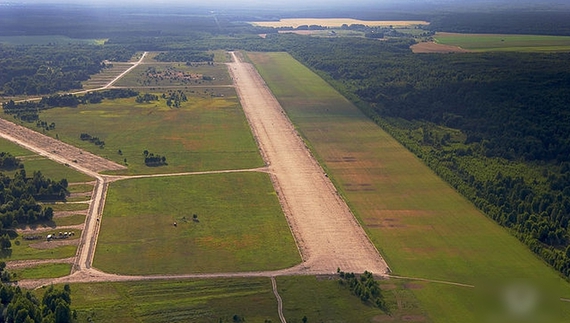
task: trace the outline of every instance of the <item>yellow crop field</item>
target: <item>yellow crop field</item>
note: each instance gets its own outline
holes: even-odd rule
[[[319,25],[325,27],[340,27],[344,24],[348,25],[355,24],[361,24],[372,27],[379,26],[394,26],[392,27],[419,25],[428,25],[429,23],[425,21],[367,21],[348,18],[296,18],[294,19],[282,19],[278,21],[266,21],[252,22],[250,23],[256,26],[269,27],[273,27],[277,28],[282,27],[291,27],[296,28],[305,25],[309,26],[312,25]]]

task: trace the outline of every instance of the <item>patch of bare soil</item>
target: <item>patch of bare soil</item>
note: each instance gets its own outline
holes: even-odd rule
[[[469,51],[460,47],[456,46],[440,44],[433,42],[421,42],[410,46],[413,53],[448,53],[465,52],[469,52]]]
[[[88,211],[88,209],[84,209],[86,210],[65,211],[55,211],[54,214],[54,218],[60,218],[72,216],[78,214],[83,215],[87,215]]]
[[[403,286],[407,289],[414,290],[419,290],[423,289],[424,286],[422,284],[414,283],[407,283]]]
[[[73,256],[68,258],[58,259],[24,260],[10,261],[6,263],[6,269],[10,270],[33,267],[40,265],[46,264],[67,263],[72,264],[75,259]]]
[[[79,241],[79,239],[63,239],[59,240],[45,241],[38,243],[30,244],[30,247],[37,249],[52,249],[63,246],[72,245],[78,245]]]

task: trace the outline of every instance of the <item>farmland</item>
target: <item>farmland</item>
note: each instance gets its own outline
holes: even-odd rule
[[[436,43],[444,45],[456,46],[465,50],[474,51],[506,51],[529,52],[570,51],[570,36],[525,35],[488,34],[470,34],[448,33],[439,32],[433,37]]]
[[[418,25],[427,25],[427,21],[367,21],[355,19],[343,18],[292,18],[290,19],[282,19],[278,21],[262,21],[250,22],[254,25],[259,26],[280,28],[278,27],[291,27],[296,28],[303,25],[318,25],[324,27],[340,27],[344,24],[348,25],[355,24],[361,24],[372,27],[377,26],[392,26],[396,27]]]
[[[556,273],[539,260],[524,246],[504,230],[483,215],[471,204],[435,175],[413,155],[380,129],[323,81],[287,54],[248,54],[303,136],[311,146],[380,251],[386,258],[394,274],[472,284],[487,280],[504,280],[510,277],[542,278],[557,279]],[[463,287],[452,287],[427,284],[413,291],[430,317],[437,322],[454,321],[453,317],[462,316],[465,322],[477,322],[476,311],[470,307],[472,294]],[[455,303],[457,305],[444,311],[439,304]],[[562,295],[570,295],[570,286],[563,284]]]

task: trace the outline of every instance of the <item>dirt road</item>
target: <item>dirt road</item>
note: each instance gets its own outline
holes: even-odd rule
[[[283,110],[260,76],[251,64],[242,62],[238,56],[231,52],[234,62],[228,64],[244,111],[270,171],[275,188],[304,261],[302,271],[309,273],[335,273],[338,267],[347,272],[361,272],[367,270],[377,274],[387,273],[388,267],[355,218],[344,201],[339,196],[334,186],[307,148]]]

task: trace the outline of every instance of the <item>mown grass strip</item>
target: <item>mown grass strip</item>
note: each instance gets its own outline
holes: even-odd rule
[[[310,145],[376,246],[386,258],[394,273],[407,276],[476,284],[487,281],[503,281],[513,277],[526,278],[532,281],[541,279],[558,280],[558,275],[529,251],[525,246],[485,216],[422,163],[314,73],[285,53],[249,53],[250,57],[302,135]],[[478,322],[478,309],[473,304],[472,293],[460,287],[447,287],[445,292],[434,297],[434,284],[427,284],[423,289],[414,292],[431,318],[437,322],[453,322],[460,314],[465,322]],[[561,295],[570,295],[570,285],[560,281]],[[455,304],[444,309],[439,304]],[[570,307],[563,313],[570,318]]]

